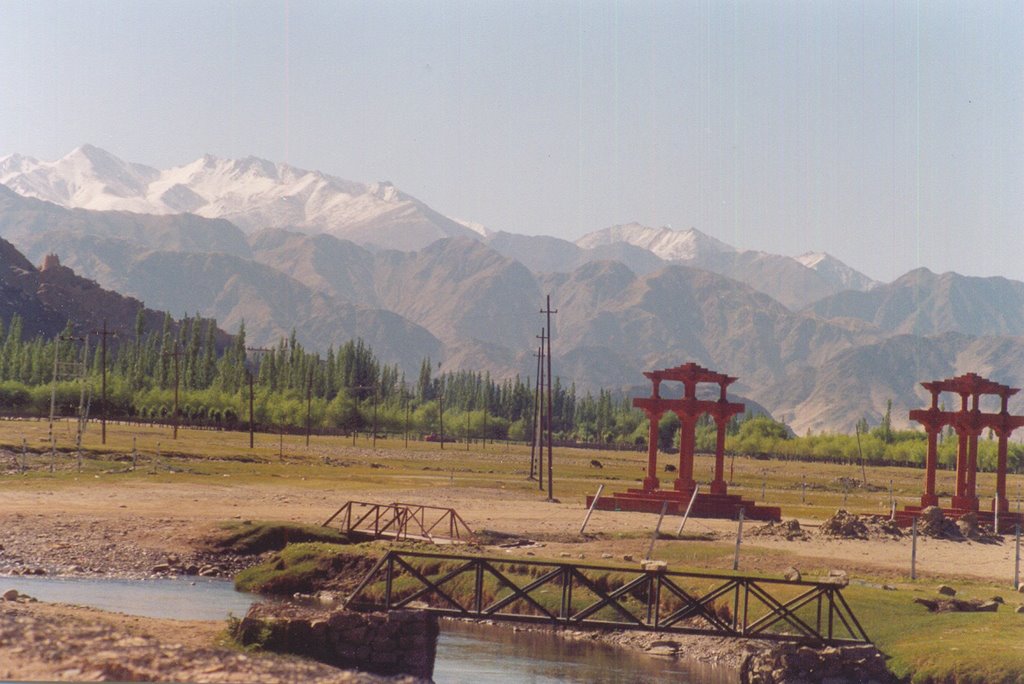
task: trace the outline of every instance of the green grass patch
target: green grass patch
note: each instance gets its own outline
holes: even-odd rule
[[[244,591],[289,595],[296,593],[310,593],[325,588],[350,585],[358,581],[372,569],[376,559],[348,545],[314,542],[290,544],[273,555],[265,562],[242,571],[235,576],[235,588]]]
[[[210,550],[241,555],[251,555],[284,549],[289,543],[310,542],[322,542],[342,545],[350,542],[347,535],[333,529],[316,525],[271,521],[244,521],[224,523],[203,542]]]
[[[997,682],[1019,682],[1024,676],[1024,646],[1020,638],[1024,624],[1024,615],[1014,613],[1016,602],[1001,606],[997,612],[956,613],[929,613],[924,606],[913,603],[915,597],[938,598],[934,583],[920,582],[906,585],[896,592],[850,585],[843,592],[868,635],[882,652],[889,657],[888,668],[898,677],[914,683],[937,682],[980,683]],[[958,585],[958,597],[988,599],[997,594],[1011,601],[1016,596],[1012,592],[982,584]]]

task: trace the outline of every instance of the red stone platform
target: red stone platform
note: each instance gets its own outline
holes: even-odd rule
[[[991,528],[995,525],[995,514],[990,510],[975,510],[967,508],[954,508],[942,507],[943,516],[948,519],[955,520],[964,515],[972,512],[976,514],[979,525]],[[1024,515],[1004,510],[1000,512],[999,525],[1001,533],[1012,533],[1016,525],[1020,524],[1024,529]],[[911,527],[915,518],[919,517],[924,506],[916,505],[895,511],[895,522],[902,527]]]
[[[687,491],[654,489],[649,491],[642,489],[630,489],[610,496],[604,496],[599,499],[596,508],[600,510],[660,513],[664,502],[669,502],[665,513],[673,515],[684,515],[692,495],[692,490]],[[738,519],[740,509],[744,510],[744,518],[749,520],[770,521],[782,520],[780,507],[760,506],[735,494],[718,494],[699,492],[690,513],[692,517],[705,518]],[[586,505],[590,507],[594,496],[587,496]]]

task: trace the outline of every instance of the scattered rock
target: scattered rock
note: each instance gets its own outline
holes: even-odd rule
[[[799,523],[795,518],[790,520],[777,523],[771,521],[758,527],[752,528],[748,534],[752,536],[769,537],[779,537],[789,541],[801,541],[809,539],[810,535],[802,529]]]
[[[19,592],[15,589],[9,589],[3,593],[2,598],[6,601],[16,601],[20,596]]]
[[[645,560],[641,562],[642,570],[646,572],[663,572],[667,567],[667,562],[660,560]]]
[[[151,569],[151,573],[157,574],[166,573],[170,571],[170,565],[166,563],[161,563],[154,565]]]
[[[958,593],[955,589],[947,585],[941,585],[937,588],[937,592],[945,596],[954,596]]]
[[[994,612],[998,610],[999,603],[993,601],[965,600],[953,598],[941,599],[927,599],[918,597],[914,599],[913,602],[926,607],[931,612]]]
[[[903,533],[895,522],[883,516],[873,515],[860,515],[852,514],[843,509],[838,509],[836,514],[822,523],[819,533],[824,536],[847,539],[864,539],[877,538],[886,539],[903,537]]]
[[[613,554],[609,553],[602,553],[601,556],[602,559],[611,559],[613,558]]]
[[[629,554],[625,554],[627,555],[623,555],[623,561],[630,562],[634,561],[634,557]]]
[[[1024,613],[1024,605],[1020,605],[1016,607],[1015,612],[1019,614]]]
[[[976,513],[972,511],[964,514],[958,518],[956,524],[962,536],[972,539],[979,537],[979,527]]]
[[[801,581],[802,577],[800,572],[797,568],[793,567],[788,567],[784,572],[784,578],[789,581],[797,582]]]

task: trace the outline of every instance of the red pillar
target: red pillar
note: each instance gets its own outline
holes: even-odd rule
[[[998,446],[996,490],[996,498],[993,502],[993,510],[995,509],[996,501],[998,501],[999,511],[1008,511],[1009,507],[1006,495],[1006,475],[1008,434],[1001,429],[998,433]]]
[[[714,478],[711,484],[711,494],[727,494],[727,484],[724,479],[724,448],[725,444],[727,419],[716,418],[717,436],[715,457]]]
[[[691,492],[696,484],[693,477],[694,456],[696,417],[679,413],[680,423],[680,456],[678,472],[678,477],[673,484],[678,491]]]
[[[649,424],[648,453],[648,461],[647,476],[643,482],[643,488],[645,492],[649,492],[658,489],[659,485],[659,481],[657,477],[657,458],[660,414],[648,412]]]
[[[921,505],[924,507],[938,505],[938,497],[935,490],[937,463],[937,440],[938,432],[942,427],[937,426],[927,425],[927,448],[926,461],[925,492],[921,499]]]
[[[977,472],[977,464],[978,442],[979,432],[973,429],[968,437],[968,448],[967,483],[967,497],[970,510],[977,511],[979,507],[979,501],[976,488]]]
[[[964,427],[957,426],[956,430],[958,438],[958,444],[956,464],[956,482],[955,493],[952,499],[952,508],[968,508],[967,501],[967,492],[968,488],[967,481],[968,455],[968,435]]]

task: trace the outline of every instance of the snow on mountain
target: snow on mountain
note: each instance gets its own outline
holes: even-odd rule
[[[47,162],[16,154],[0,158],[0,182],[23,195],[49,201],[66,207],[157,214],[193,213],[203,217],[228,219],[248,233],[268,227],[288,227],[310,233],[324,232],[355,241],[396,249],[418,249],[440,238],[460,236],[480,237],[481,229],[447,218],[386,182],[363,184],[254,157],[232,160],[206,155],[190,163],[164,170],[126,162],[92,145],[83,145],[57,161]]]
[[[650,251],[662,259],[673,261],[693,261],[704,255],[736,252],[734,248],[693,228],[683,231],[678,231],[667,227],[657,228],[647,227],[635,222],[623,225],[618,225],[596,231],[583,236],[575,243],[581,248],[592,248],[609,245],[619,242],[625,242]]]
[[[798,262],[815,271],[832,284],[839,290],[845,290],[868,291],[879,285],[879,283],[847,265],[838,259],[825,252],[808,252],[794,258]]]

